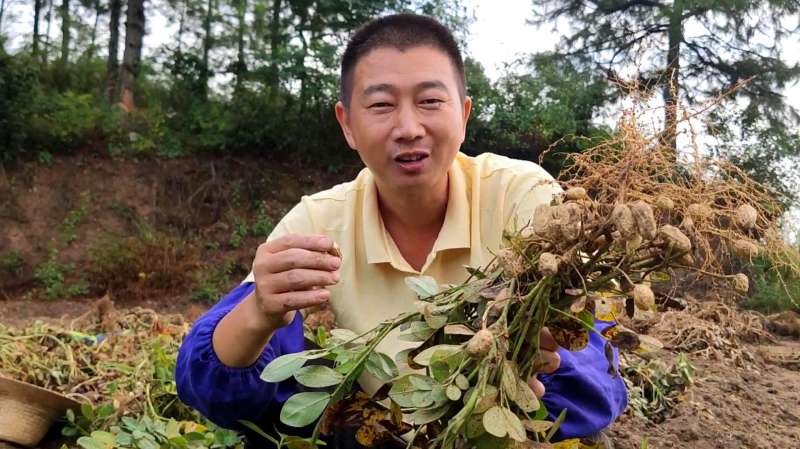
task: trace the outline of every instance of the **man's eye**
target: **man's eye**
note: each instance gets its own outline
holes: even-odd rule
[[[392,106],[390,103],[382,102],[378,102],[370,105],[369,108],[388,108]]]
[[[433,98],[431,99],[426,99],[421,102],[423,106],[431,108],[431,107],[435,108],[440,106],[444,101],[440,99]]]

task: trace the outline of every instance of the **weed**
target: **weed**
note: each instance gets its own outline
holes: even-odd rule
[[[76,227],[83,222],[88,213],[88,208],[85,204],[68,212],[61,225],[61,234],[62,242],[67,245],[74,241],[77,237],[76,231]]]
[[[800,278],[788,270],[775,267],[767,258],[759,257],[753,260],[752,268],[755,272],[753,276],[754,284],[751,290],[752,294],[744,303],[745,307],[769,314],[794,309],[800,311]]]
[[[18,275],[21,273],[24,266],[24,260],[20,254],[16,251],[9,251],[5,253],[0,258],[0,269],[7,273],[11,275]]]
[[[102,290],[112,290],[116,294],[132,295],[137,297],[159,295],[188,288],[192,282],[192,273],[198,265],[199,251],[192,243],[159,231],[141,227],[138,235],[126,237],[110,234],[101,237],[89,248],[88,252],[91,263],[89,270],[92,283]]]
[[[233,225],[233,229],[230,236],[229,241],[229,245],[233,248],[237,249],[241,247],[244,239],[248,234],[249,227],[246,222],[236,218]]]
[[[74,270],[74,264],[70,263],[63,264],[58,261],[58,251],[51,251],[50,255],[45,262],[36,267],[34,274],[35,278],[45,289],[45,296],[49,299],[56,299],[74,297],[85,295],[88,291],[88,284],[83,279],[71,284],[66,283],[66,278],[70,272]]]
[[[219,299],[222,294],[229,289],[230,277],[236,267],[236,262],[228,260],[221,266],[211,268],[200,272],[191,295],[193,300],[201,302],[213,302]]]
[[[264,239],[266,239],[273,230],[275,225],[273,219],[267,212],[265,203],[261,202],[258,208],[255,221],[251,227],[251,235]]]
[[[696,369],[684,354],[679,354],[675,361],[669,365],[658,359],[651,360],[645,363],[635,364],[627,364],[621,370],[627,387],[630,406],[635,414],[653,422],[658,423],[669,417],[681,393],[693,384]]]
[[[52,166],[53,164],[53,156],[50,152],[46,151],[39,151],[36,156],[37,162],[44,165],[48,166]]]

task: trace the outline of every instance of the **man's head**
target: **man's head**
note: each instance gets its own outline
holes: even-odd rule
[[[466,96],[463,63],[457,44],[449,30],[431,18],[416,15],[402,14],[380,18],[366,24],[355,33],[343,56],[341,78],[341,99],[336,106],[336,115],[349,145],[358,152],[364,162],[376,176],[379,188],[393,190],[442,188],[447,182],[447,172],[463,141],[472,101]]]
[[[443,25],[434,19],[426,16],[411,14],[395,14],[373,20],[360,27],[351,38],[342,57],[340,76],[340,99],[346,107],[350,106],[353,84],[353,73],[358,61],[372,50],[379,48],[392,48],[403,51],[413,47],[428,46],[435,48],[446,54],[453,66],[462,101],[466,96],[465,75],[463,60],[457,43],[451,32]]]

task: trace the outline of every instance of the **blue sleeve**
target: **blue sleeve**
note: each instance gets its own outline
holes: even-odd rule
[[[254,290],[254,283],[245,283],[235,288],[195,322],[192,328],[182,342],[177,359],[175,375],[178,395],[183,402],[197,410],[217,425],[232,429],[240,429],[239,419],[257,422],[269,411],[281,406],[295,391],[295,382],[291,379],[278,383],[268,383],[260,379],[261,372],[270,361],[279,356],[304,350],[304,340],[301,314],[297,313],[294,320],[290,325],[275,332],[259,358],[253,365],[243,368],[228,367],[219,360],[212,346],[212,336],[215,328],[221,319]]]
[[[627,406],[627,392],[624,382],[619,374],[613,377],[608,372],[608,363],[604,353],[605,340],[594,333],[590,333],[589,343],[583,350],[571,352],[562,348],[558,351],[561,358],[560,369],[549,375],[542,374],[538,376],[546,390],[542,400],[550,413],[550,419],[555,419],[563,409],[567,409],[566,418],[556,434],[556,439],[588,437],[604,429],[614,422]],[[613,323],[597,321],[596,329],[600,331]],[[617,370],[619,365],[618,352],[614,348],[614,363]]]

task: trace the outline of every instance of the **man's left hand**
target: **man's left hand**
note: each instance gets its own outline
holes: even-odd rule
[[[535,365],[539,368],[536,373],[541,373],[550,374],[556,371],[560,366],[560,357],[557,351],[559,347],[549,330],[545,327],[540,334],[540,351]],[[534,374],[527,380],[537,397],[541,398],[545,392],[545,388],[542,382]]]

